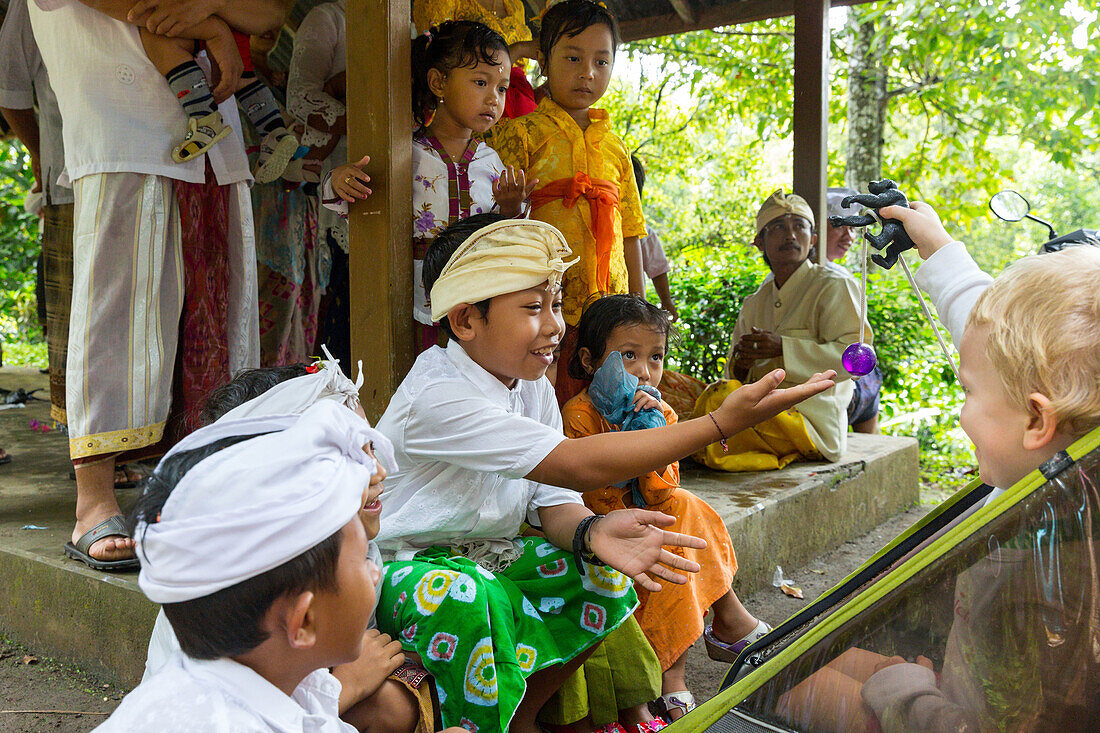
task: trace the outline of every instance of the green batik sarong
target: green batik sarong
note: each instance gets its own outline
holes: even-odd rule
[[[615,630],[638,604],[631,580],[611,568],[586,565],[583,577],[578,573],[571,554],[540,538],[524,537],[524,554],[503,571],[491,573],[467,558],[453,555],[448,548],[432,547],[411,560],[386,563],[377,616],[379,629],[401,641],[404,648],[416,652],[435,681],[444,727],[457,726],[482,733],[505,731],[525,692],[527,676],[546,667],[568,661]]]

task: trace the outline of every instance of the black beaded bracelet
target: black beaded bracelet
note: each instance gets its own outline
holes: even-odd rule
[[[599,566],[607,565],[589,550],[585,548],[585,542],[591,525],[604,516],[600,513],[584,517],[579,523],[574,534],[572,545],[574,561],[579,574],[584,575],[583,563]]]

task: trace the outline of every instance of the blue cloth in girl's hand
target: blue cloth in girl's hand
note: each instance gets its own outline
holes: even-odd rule
[[[609,353],[602,366],[595,373],[588,389],[592,403],[608,423],[624,430],[638,430],[666,426],[666,421],[661,408],[648,408],[635,413],[633,404],[639,385],[638,378],[626,371],[621,355],[618,351]],[[641,389],[660,400],[660,392],[653,387],[643,386]]]

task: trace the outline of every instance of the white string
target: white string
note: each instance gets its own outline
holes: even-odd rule
[[[955,375],[957,380],[961,381],[959,375],[958,368],[955,361],[949,352],[945,342],[939,329],[936,325],[931,312],[912,274],[904,257],[899,254],[899,260],[911,286],[917,297],[925,316],[935,335],[945,359],[951,367]]]
[[[861,314],[859,340],[860,345],[864,343],[867,314],[867,271],[868,253],[869,245],[865,233],[862,238],[863,242],[862,253],[862,285]]]

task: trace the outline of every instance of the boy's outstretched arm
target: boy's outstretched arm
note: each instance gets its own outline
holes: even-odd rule
[[[835,371],[816,374],[803,384],[785,389],[776,389],[785,376],[783,370],[775,370],[758,381],[736,390],[710,415],[659,428],[626,432],[614,432],[563,441],[524,478],[538,482],[583,491],[599,488],[661,469],[724,437],[728,438],[834,386]]]
[[[969,314],[981,294],[992,282],[992,277],[982,271],[963,245],[948,234],[935,210],[927,203],[916,201],[910,204],[911,208],[894,206],[881,209],[881,216],[900,220],[917,247],[918,254],[925,262],[916,272],[915,279],[920,288],[930,296],[941,321],[948,330],[957,349],[960,345]]]
[[[688,578],[675,570],[693,573],[700,571],[699,564],[669,552],[664,546],[686,547],[704,549],[707,543],[700,538],[660,529],[674,524],[675,518],[659,512],[636,509],[624,509],[611,512],[590,525],[584,547],[610,566],[623,573],[648,590],[655,592],[662,588],[650,575],[682,585]],[[571,503],[538,508],[539,518],[548,540],[562,549],[572,550],[573,537],[581,520],[593,513],[582,504]]]

